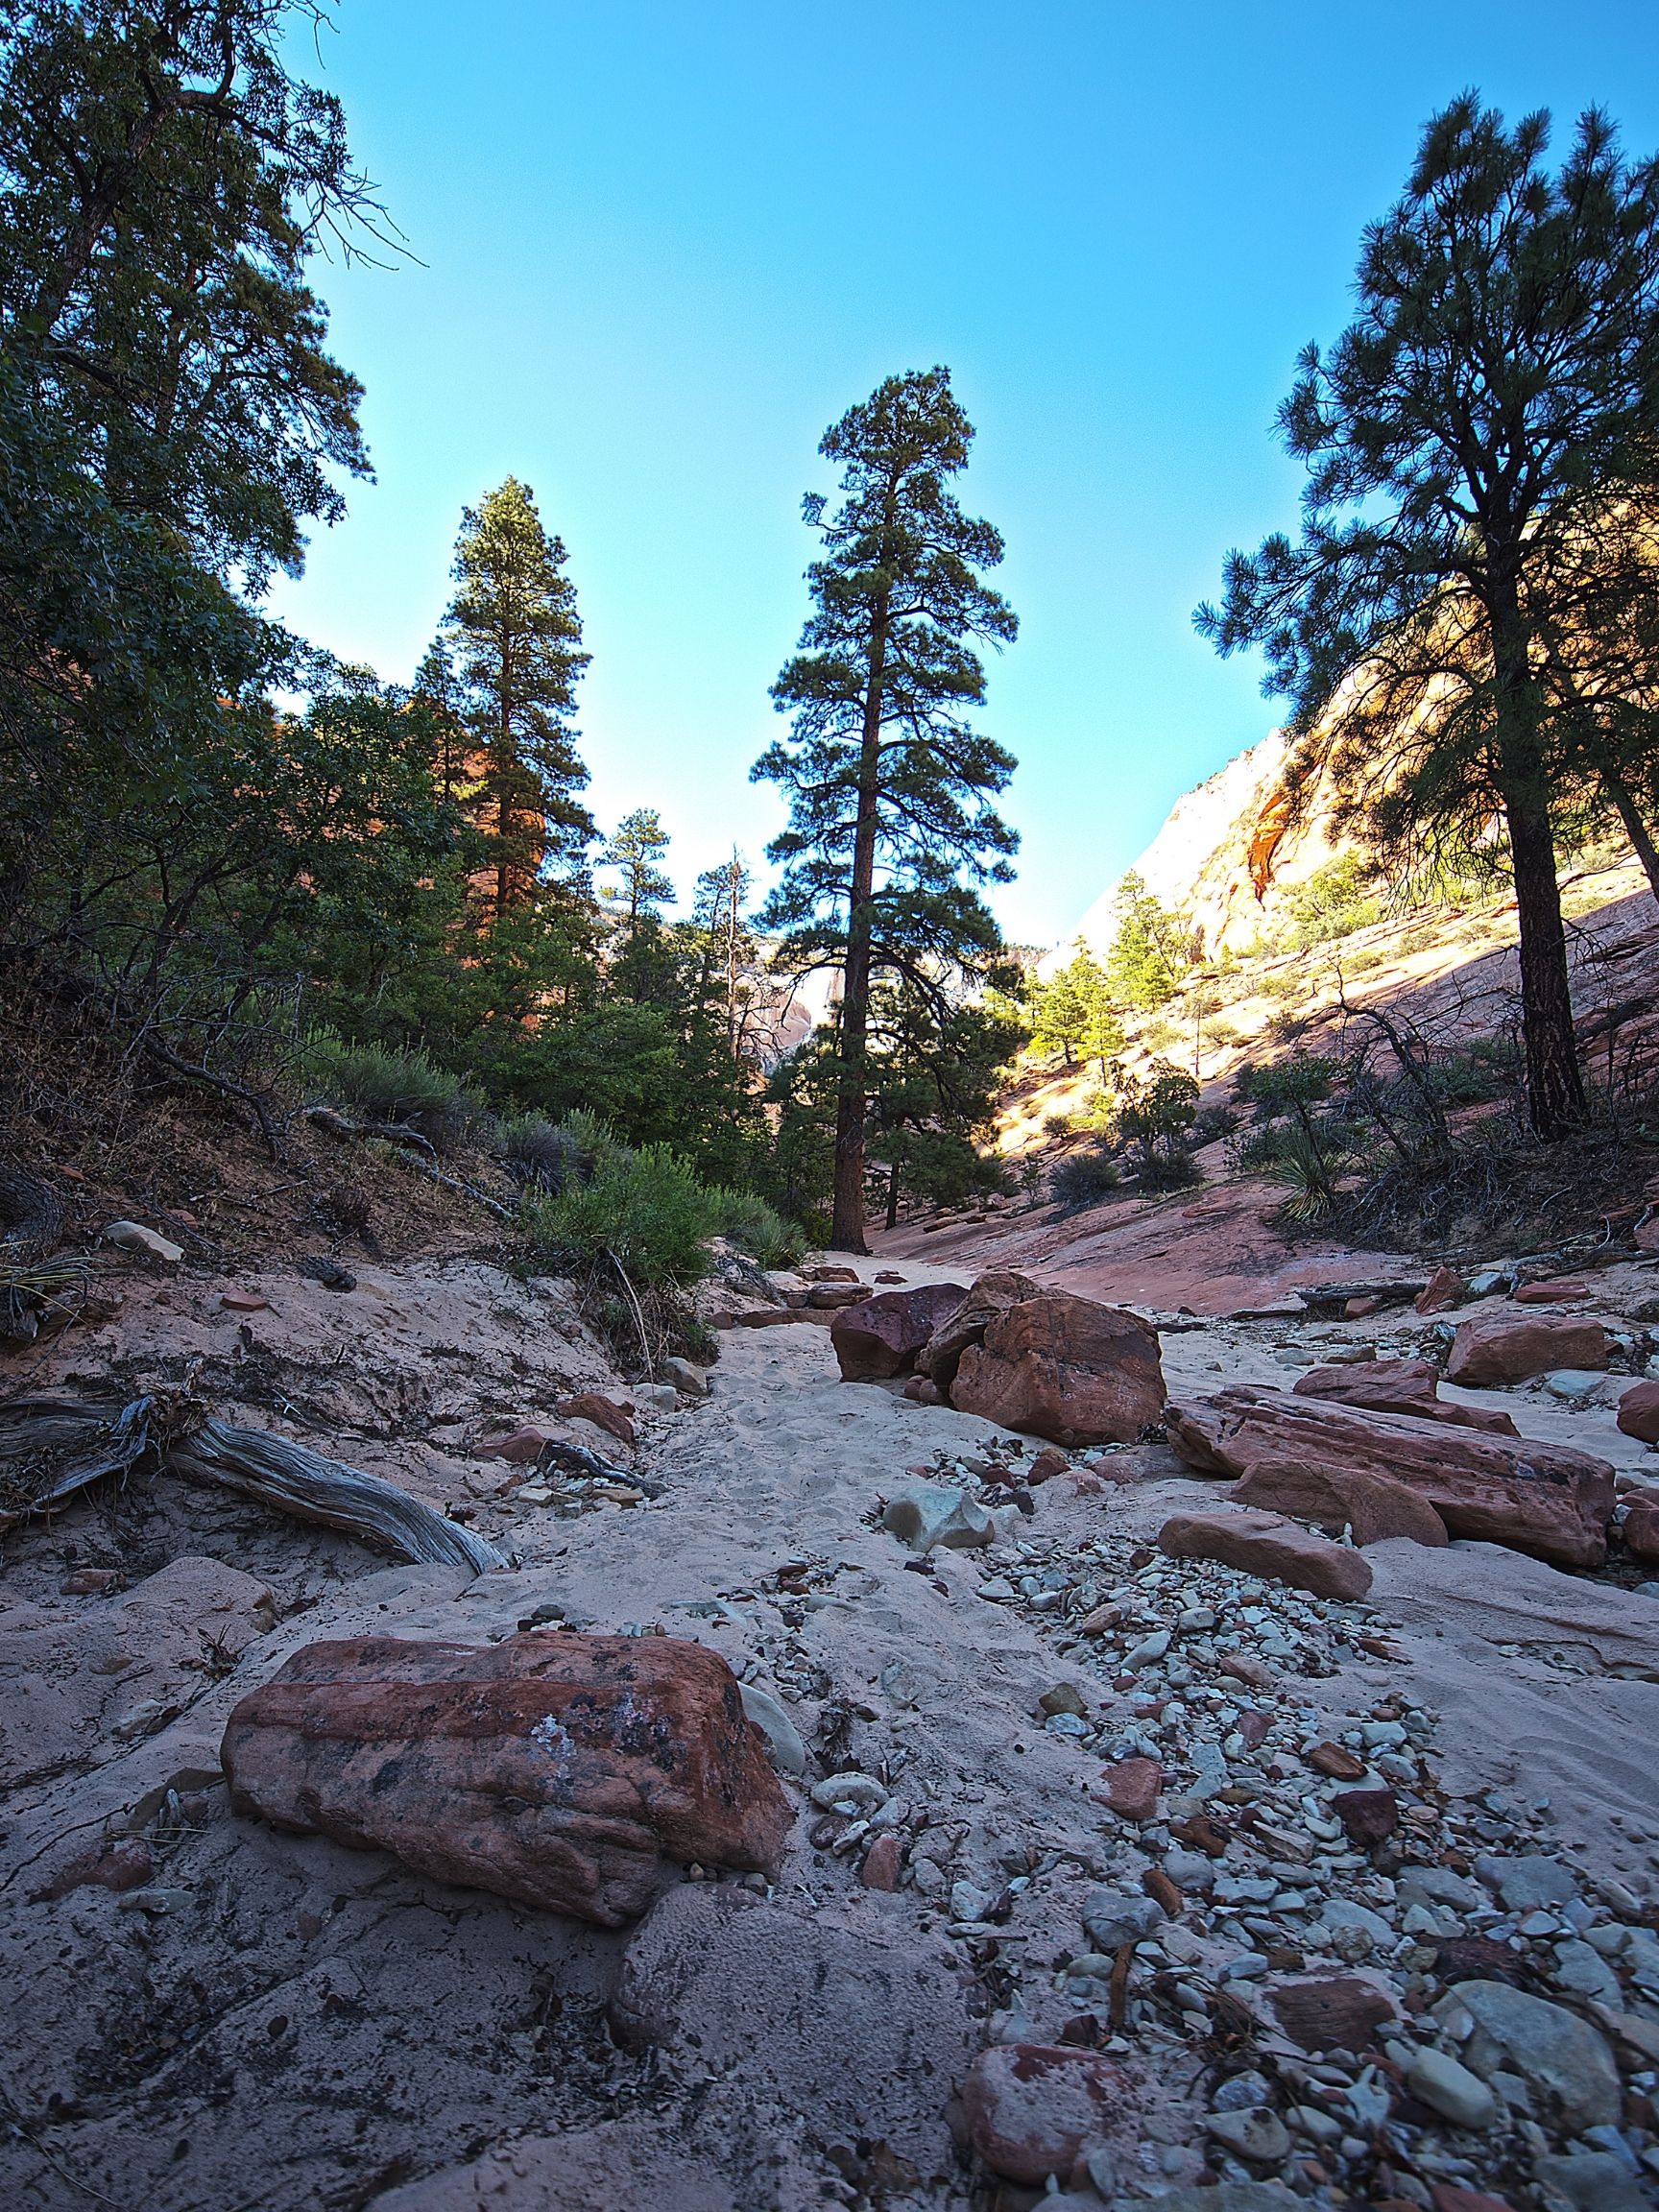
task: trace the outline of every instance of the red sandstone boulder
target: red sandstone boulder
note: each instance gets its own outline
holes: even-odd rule
[[[875,1294],[872,1286],[856,1281],[851,1282],[825,1282],[814,1284],[806,1292],[805,1302],[806,1308],[817,1311],[836,1310],[872,1298]]]
[[[962,1356],[969,1347],[981,1342],[991,1319],[1011,1305],[1045,1295],[1039,1284],[1014,1269],[993,1270],[977,1278],[955,1312],[941,1323],[917,1359],[917,1368],[948,1396]]]
[[[1373,1583],[1372,1570],[1359,1551],[1300,1527],[1296,1523],[1266,1512],[1237,1510],[1224,1512],[1177,1514],[1164,1525],[1157,1541],[1166,1557],[1210,1559],[1330,1599],[1354,1599],[1364,1597]]]
[[[1591,1291],[1582,1282],[1554,1279],[1542,1279],[1518,1286],[1512,1294],[1515,1301],[1522,1304],[1536,1305],[1583,1300],[1590,1297]]]
[[[1596,1320],[1571,1315],[1533,1314],[1523,1319],[1502,1312],[1474,1316],[1457,1327],[1446,1368],[1447,1380],[1471,1387],[1486,1387],[1521,1382],[1554,1369],[1605,1369],[1610,1348],[1605,1329]]]
[[[1511,1417],[1501,1409],[1467,1407],[1439,1398],[1439,1372],[1431,1362],[1416,1360],[1382,1360],[1313,1369],[1300,1377],[1293,1386],[1294,1395],[1310,1396],[1372,1410],[1395,1412],[1511,1436],[1520,1434]]]
[[[1606,1556],[1606,1529],[1614,1500],[1613,1472],[1606,1463],[1571,1448],[1527,1438],[1509,1438],[1403,1415],[1365,1411],[1275,1390],[1233,1386],[1209,1399],[1171,1403],[1165,1415],[1170,1440],[1190,1467],[1241,1479],[1260,1473],[1286,1479],[1318,1469],[1339,1481],[1363,1473],[1410,1486],[1434,1508],[1451,1536],[1494,1542],[1569,1568],[1599,1567]]]
[[[528,1632],[488,1647],[372,1637],[309,1645],[232,1710],[221,1752],[235,1811],[363,1848],[383,1847],[424,1875],[611,1926],[632,1919],[652,1901],[663,1859],[758,1870],[775,1869],[793,1818],[759,1735],[745,1717],[735,1677],[718,1654],[682,1640]]]
[[[921,1351],[941,1322],[957,1310],[968,1292],[962,1285],[945,1283],[876,1294],[834,1314],[830,1335],[844,1382],[882,1381],[912,1371]]]
[[[1619,1401],[1618,1427],[1624,1433],[1648,1444],[1659,1443],[1659,1380],[1644,1380],[1623,1392]]]
[[[1081,2152],[1132,2126],[1136,2100],[1132,2077],[1117,2058],[1067,2045],[1008,2044],[981,2051],[969,2072],[962,2098],[973,2147],[995,2174],[1029,2187],[1041,2187],[1051,2175],[1067,2176]]]
[[[1162,1414],[1165,1393],[1156,1329],[1135,1314],[1067,1293],[1046,1292],[1004,1308],[987,1322],[982,1341],[963,1351],[950,1390],[951,1403],[960,1409],[1070,1448],[1100,1442],[1132,1442]]]
[[[1368,1471],[1326,1463],[1297,1467],[1268,1462],[1255,1465],[1227,1495],[1239,1504],[1262,1508],[1311,1523],[1334,1535],[1351,1528],[1354,1543],[1361,1547],[1398,1536],[1431,1547],[1441,1548],[1449,1542],[1447,1528],[1432,1505],[1409,1485]]]

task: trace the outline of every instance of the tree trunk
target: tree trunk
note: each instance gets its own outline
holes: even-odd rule
[[[1540,797],[1511,793],[1504,801],[1518,911],[1523,1018],[1529,1119],[1534,1132],[1547,1142],[1560,1142],[1580,1128],[1586,1117],[1586,1104],[1577,1057],[1554,846],[1547,803]]]
[[[1517,903],[1524,1040],[1529,1121],[1534,1132],[1548,1142],[1561,1142],[1582,1126],[1587,1111],[1575,1037],[1566,941],[1550,805],[1550,781],[1540,735],[1537,686],[1531,661],[1531,639],[1517,599],[1518,550],[1512,547],[1508,556],[1493,561],[1488,609],[1499,711],[1497,779],[1504,809]]]
[[[1602,770],[1600,780],[1614,805],[1632,846],[1642,865],[1655,902],[1659,903],[1659,848],[1637,807],[1631,792],[1622,778],[1609,770]]]
[[[880,746],[888,614],[885,591],[874,608],[868,679],[864,702],[847,950],[843,978],[830,1249],[867,1255],[864,1205],[864,1149],[867,1104],[867,1041],[874,912],[874,877],[878,827]]]
[[[900,1198],[900,1169],[896,1159],[889,1167],[885,1226],[889,1232],[897,1228]]]

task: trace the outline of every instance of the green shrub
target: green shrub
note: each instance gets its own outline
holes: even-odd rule
[[[765,1267],[793,1267],[804,1258],[807,1247],[804,1232],[784,1219],[767,1201],[753,1193],[716,1187],[709,1192],[715,1214],[717,1232]]]
[[[1339,940],[1381,920],[1383,906],[1376,891],[1377,877],[1373,866],[1353,853],[1338,855],[1316,870],[1306,882],[1288,895],[1289,943],[1298,950]]]
[[[1075,1210],[1098,1203],[1118,1188],[1120,1178],[1118,1163],[1102,1148],[1068,1156],[1056,1164],[1049,1175],[1049,1194],[1057,1204]]]
[[[520,1227],[541,1250],[589,1265],[613,1256],[637,1286],[688,1286],[708,1273],[712,1261],[706,1240],[718,1231],[717,1202],[683,1160],[663,1146],[647,1146],[636,1153],[617,1147],[594,1164],[590,1178],[557,1192],[527,1192],[519,1211]]]
[[[506,1118],[498,1124],[497,1141],[502,1161],[520,1187],[559,1192],[584,1174],[589,1161],[572,1131],[539,1115],[522,1115]]]
[[[305,1054],[305,1070],[311,1081],[337,1102],[346,1105],[370,1121],[398,1124],[416,1131],[441,1151],[451,1149],[483,1109],[462,1079],[442,1069],[419,1052],[377,1046],[351,1046],[329,1034],[320,1034],[309,1041]]]

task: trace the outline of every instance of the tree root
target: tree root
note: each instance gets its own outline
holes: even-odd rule
[[[490,1543],[383,1479],[313,1452],[293,1440],[218,1421],[185,1394],[157,1394],[118,1405],[52,1398],[20,1399],[0,1407],[0,1531],[51,1508],[101,1479],[123,1479],[147,1458],[199,1483],[230,1489],[295,1519],[337,1528],[407,1563],[460,1566],[479,1575],[508,1563]]]

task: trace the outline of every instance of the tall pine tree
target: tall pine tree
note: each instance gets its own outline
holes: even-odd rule
[[[571,723],[576,684],[588,663],[565,546],[543,529],[531,489],[512,476],[464,516],[452,569],[458,588],[445,617],[445,636],[456,661],[452,696],[475,743],[480,825],[490,834],[494,913],[500,916],[532,903],[544,871],[561,865],[567,876],[579,870],[597,827],[576,795],[589,781]]]
[[[1224,652],[1258,644],[1268,653],[1268,686],[1293,699],[1306,768],[1327,768],[1333,786],[1392,858],[1415,859],[1438,838],[1465,839],[1497,814],[1505,828],[1517,909],[1529,1116],[1539,1137],[1558,1141],[1581,1122],[1587,1107],[1576,1052],[1556,853],[1561,804],[1575,800],[1595,729],[1564,709],[1549,662],[1573,622],[1573,553],[1609,504],[1650,484],[1659,433],[1659,162],[1625,163],[1605,116],[1587,112],[1560,169],[1548,168],[1549,117],[1528,115],[1512,129],[1469,92],[1430,122],[1402,199],[1365,233],[1358,277],[1358,316],[1326,355],[1310,345],[1278,421],[1286,448],[1308,467],[1301,541],[1274,535],[1255,553],[1229,556],[1221,609],[1200,608],[1198,625]]]
[[[970,640],[1003,644],[1018,634],[1014,612],[978,575],[1002,559],[1003,541],[990,523],[965,516],[948,484],[966,466],[974,431],[943,368],[893,376],[828,431],[819,451],[842,467],[840,505],[809,493],[803,510],[825,550],[807,573],[815,608],[771,695],[793,728],[756,763],[754,778],[777,782],[789,796],[789,826],[768,849],[783,870],[760,921],[785,934],[781,956],[799,972],[832,966],[842,974],[836,1054],[836,1129],[831,1246],[864,1252],[864,1129],[872,1083],[870,1016],[873,981],[892,977],[944,1010],[953,975],[981,971],[1001,941],[976,884],[1009,879],[1017,838],[989,804],[1012,775],[1014,758],[967,719],[985,697],[985,670]]]

